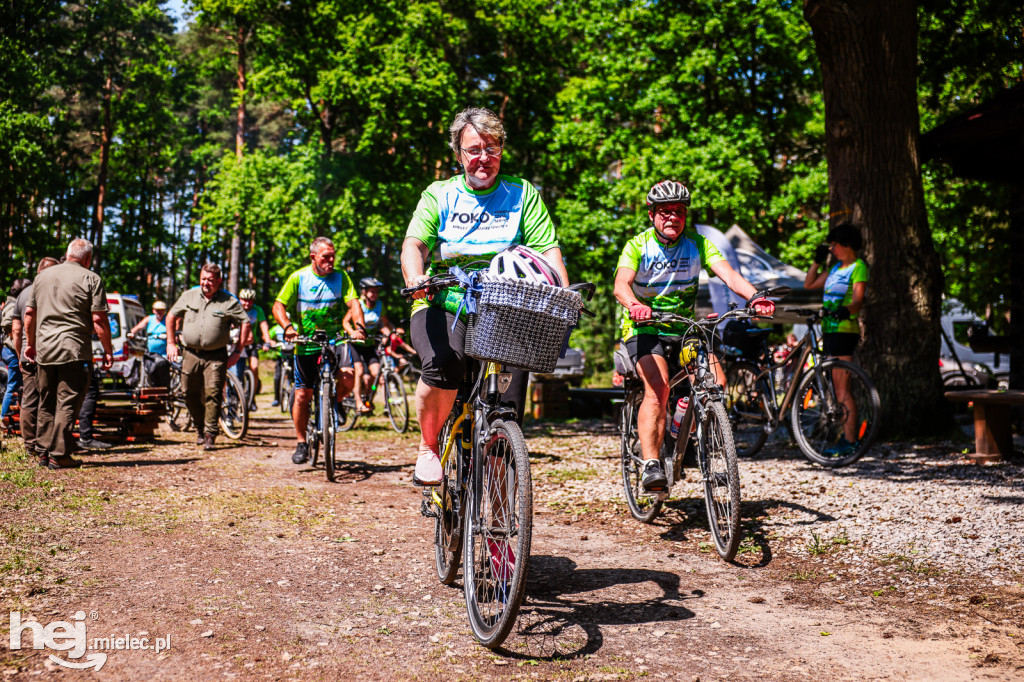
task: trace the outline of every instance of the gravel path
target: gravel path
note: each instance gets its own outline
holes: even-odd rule
[[[901,443],[880,445],[856,464],[840,469],[824,469],[805,460],[797,449],[776,436],[757,457],[740,461],[745,530],[756,537],[766,538],[776,553],[783,547],[810,555],[841,545],[850,563],[864,565],[854,573],[876,570],[877,565],[897,564],[934,582],[937,572],[973,575],[995,586],[1020,585],[1024,577],[1024,468],[1018,461],[979,466],[963,457],[961,444],[947,443],[920,445]],[[618,469],[618,441],[612,424],[596,421],[585,428],[596,434],[586,453],[576,452],[561,465],[574,467],[579,474],[557,482],[582,508],[597,503],[618,505],[627,515]],[[702,516],[702,493],[691,470],[687,480],[673,489],[673,497],[683,499],[674,507]],[[557,426],[529,434],[532,449],[558,452],[568,434],[559,434]]]

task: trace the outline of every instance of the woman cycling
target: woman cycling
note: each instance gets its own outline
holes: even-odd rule
[[[822,321],[823,351],[827,354],[850,362],[860,339],[859,313],[862,309],[868,278],[868,267],[856,254],[863,244],[860,232],[851,223],[843,223],[830,230],[824,243],[817,248],[812,265],[806,275],[804,285],[807,289],[824,289],[823,306],[828,312]],[[855,450],[858,439],[856,404],[848,389],[849,377],[846,371],[833,369],[833,379],[838,400],[846,406],[847,412],[843,435],[836,444],[825,449],[824,453],[830,456],[841,457]],[[830,253],[837,261],[827,272],[824,265]]]
[[[474,261],[485,261],[512,245],[524,245],[541,252],[546,266],[563,286],[568,280],[552,221],[536,189],[524,179],[499,174],[505,136],[503,125],[496,115],[487,109],[469,108],[459,113],[450,127],[450,147],[465,173],[433,184],[424,191],[408,227],[401,255],[402,271],[408,287],[419,285],[431,275],[455,265],[467,267]],[[463,292],[451,289],[428,300],[424,291],[416,293],[410,325],[411,341],[422,361],[422,375],[416,390],[416,406],[421,428],[421,438],[413,482],[437,486],[443,477],[437,450],[437,436],[453,404],[465,370],[465,320],[455,318]],[[526,373],[517,371],[504,397],[517,405],[520,418],[525,400]],[[435,259],[428,267],[432,251]]]
[[[382,282],[372,277],[365,277],[359,281],[360,293],[359,302],[363,312],[367,338],[363,341],[348,342],[352,353],[352,362],[357,380],[353,390],[358,412],[363,413],[372,412],[372,405],[363,398],[369,394],[369,387],[375,383],[380,373],[380,359],[377,352],[376,332],[390,330],[390,324],[382,309],[382,303],[379,298]],[[351,313],[345,319],[351,324],[352,318]],[[369,382],[363,379],[369,375]]]

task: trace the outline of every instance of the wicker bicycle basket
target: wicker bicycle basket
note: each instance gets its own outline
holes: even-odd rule
[[[583,303],[580,293],[552,286],[484,275],[480,278],[481,288],[471,293],[476,299],[477,312],[469,315],[465,343],[466,354],[477,359],[496,362],[513,367],[541,373],[551,372],[555,367],[570,330],[577,322]]]

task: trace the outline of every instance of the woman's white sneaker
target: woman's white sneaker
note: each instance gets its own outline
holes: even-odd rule
[[[413,477],[413,484],[423,486],[435,486],[440,484],[443,476],[442,466],[438,454],[428,451],[422,451],[418,456]]]

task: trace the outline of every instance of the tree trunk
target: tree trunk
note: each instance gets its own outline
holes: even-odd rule
[[[108,76],[104,83],[102,103],[103,121],[101,133],[100,158],[100,163],[97,182],[97,199],[92,228],[92,240],[94,248],[93,267],[98,272],[101,266],[102,245],[103,239],[105,198],[112,131],[111,101],[112,97],[112,78]]]
[[[246,50],[248,34],[247,28],[239,26],[236,40],[237,52],[237,84],[239,101],[237,110],[236,133],[236,157],[240,163],[244,155],[245,135]],[[242,215],[237,215],[231,238],[228,288],[230,292],[237,295],[239,288],[239,280],[241,256],[241,243]]]
[[[862,254],[871,269],[865,307],[862,314],[863,341],[857,355],[875,382],[881,396],[884,433],[907,435],[935,434],[938,425],[951,423],[938,369],[942,276],[939,259],[930,234],[923,197],[918,150],[919,120],[916,97],[917,21],[915,0],[805,0],[804,15],[812,29],[822,73],[826,124],[826,150],[829,167],[830,219],[833,226],[849,221],[858,227],[866,239]]]

